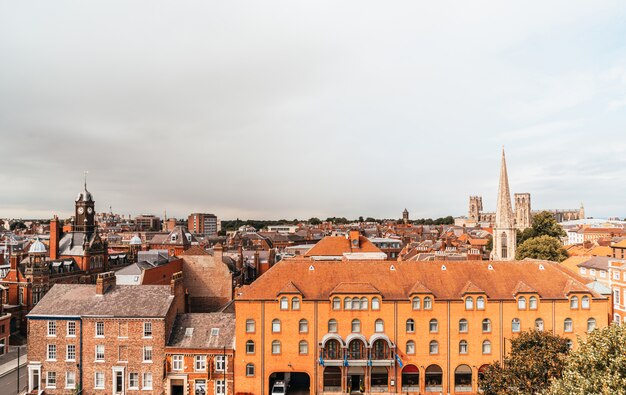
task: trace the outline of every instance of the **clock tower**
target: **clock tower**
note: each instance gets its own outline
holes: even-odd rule
[[[75,201],[75,214],[74,231],[77,232],[93,233],[95,230],[95,203],[91,194],[87,189],[86,184],[86,180],[85,178],[84,190],[79,193]]]

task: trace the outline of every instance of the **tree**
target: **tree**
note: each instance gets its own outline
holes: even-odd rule
[[[363,216],[359,216],[358,221],[360,223],[364,222],[364,218]]]
[[[542,236],[531,238],[525,241],[517,247],[516,258],[518,261],[526,258],[540,259],[561,262],[568,258],[568,254],[559,239],[551,236],[544,235]]]
[[[626,328],[615,324],[595,330],[585,339],[581,341],[578,350],[571,353],[566,362],[562,377],[554,380],[548,393],[550,395],[574,395],[597,394],[608,395],[610,394],[626,394]]]
[[[308,220],[308,221],[310,225],[317,225],[321,224],[321,220],[320,219],[316,217],[313,217]]]
[[[544,331],[525,331],[511,341],[511,352],[505,357],[502,365],[495,362],[487,368],[480,382],[484,395],[535,395],[548,388],[551,379],[560,377],[565,364],[565,359],[569,351],[567,339]]]
[[[562,227],[557,222],[553,214],[548,211],[543,211],[533,216],[532,221],[532,226],[517,234],[517,239],[518,245],[531,238],[543,236],[549,236],[557,238],[565,237],[566,234]]]
[[[20,221],[17,221],[10,224],[10,230],[13,231],[26,229],[27,227],[24,222]]]

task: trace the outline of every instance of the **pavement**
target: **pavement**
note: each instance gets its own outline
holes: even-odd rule
[[[20,352],[20,366],[25,366],[27,363],[26,346],[11,346],[9,352],[1,356],[0,357],[0,377],[8,373],[17,368],[17,363],[18,347]]]
[[[8,395],[18,395],[17,385],[18,377],[17,373],[18,359],[18,347],[20,352],[19,365],[20,365],[19,380],[20,394],[24,393],[27,389],[28,384],[27,379],[27,363],[26,346],[15,346],[10,346],[10,351],[0,357],[0,393]]]

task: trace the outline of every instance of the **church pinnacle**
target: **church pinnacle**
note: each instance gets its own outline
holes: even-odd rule
[[[497,203],[495,227],[500,228],[510,228],[514,227],[513,215],[509,185],[504,148],[502,148],[502,154],[500,176]]]

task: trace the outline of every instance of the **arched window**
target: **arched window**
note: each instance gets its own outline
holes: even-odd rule
[[[333,300],[333,310],[340,310],[341,308],[341,301],[339,297],[334,297]]]
[[[473,298],[471,296],[467,296],[465,300],[465,309],[468,310],[473,310],[474,306]]]
[[[357,360],[365,359],[366,355],[366,349],[364,344],[361,340],[355,339],[350,342],[348,346],[349,358],[352,359],[359,359]]]
[[[467,354],[468,352],[468,342],[465,340],[461,340],[459,343],[459,354]]]
[[[485,308],[485,298],[482,296],[478,296],[476,302],[476,306],[477,310],[484,310]]]
[[[596,327],[596,320],[593,318],[589,318],[587,321],[587,332],[592,332]]]
[[[503,232],[500,237],[501,239],[501,258],[503,259],[507,259],[507,251],[508,253],[507,244],[507,236],[505,232]]]
[[[341,359],[341,346],[338,340],[334,339],[332,339],[327,342],[326,343],[323,351],[324,355],[324,359],[336,360]]]
[[[406,332],[409,333],[414,333],[415,331],[415,321],[412,319],[408,319],[406,322]]]
[[[535,296],[531,296],[529,299],[529,309],[532,310],[536,310],[537,308],[538,302],[536,297]]]
[[[362,297],[360,301],[360,309],[363,310],[367,310],[368,308],[368,299],[364,297]]]
[[[438,321],[435,319],[431,319],[429,323],[429,332],[434,333],[438,332]]]
[[[434,340],[431,340],[429,344],[429,354],[438,354],[439,351],[438,346],[438,342]]]
[[[406,344],[406,353],[410,355],[416,354],[415,353],[415,342],[411,340],[408,340]]]
[[[279,319],[274,319],[272,322],[272,331],[273,333],[277,333],[281,332],[281,324]]]
[[[359,310],[360,308],[360,299],[357,297],[356,297],[352,299],[352,310]]]
[[[358,319],[354,319],[351,323],[351,331],[354,333],[358,333],[361,331],[361,327],[360,322]]]
[[[572,296],[570,300],[570,308],[573,309],[578,309],[578,297],[576,296]]]
[[[464,392],[472,392],[472,369],[467,365],[461,365],[456,368],[454,375],[454,387],[455,393]]]
[[[384,332],[384,323],[382,319],[377,319],[375,322],[375,331],[376,333],[380,333]]]
[[[372,359],[380,360],[385,359],[392,359],[390,352],[389,345],[387,341],[383,339],[376,339],[371,346],[371,355]]]
[[[462,333],[467,333],[468,331],[468,321],[465,319],[460,319],[459,322],[459,332]]]
[[[491,325],[491,321],[488,319],[484,319],[482,322],[482,332],[485,333],[490,333],[492,330]]]
[[[308,345],[307,341],[303,340],[302,339],[299,343],[299,353],[300,355],[304,355],[308,354]]]
[[[564,332],[573,332],[573,320],[570,318],[566,318],[564,321]]]
[[[582,308],[585,309],[589,309],[590,307],[590,298],[587,296],[583,296],[582,299]]]
[[[424,300],[424,307],[423,305],[424,310],[431,310],[432,308],[432,298],[430,297],[425,297]]]
[[[299,310],[300,308],[300,300],[298,297],[294,297],[293,299],[292,297],[291,306],[292,310]]]
[[[249,362],[246,366],[246,376],[249,377],[253,377],[255,374],[255,368],[254,364],[250,363]]]
[[[441,368],[437,365],[431,365],[426,368],[425,375],[425,382],[426,386],[425,388],[426,392],[441,392],[443,389],[443,372]]]
[[[255,321],[252,319],[247,319],[246,322],[246,333],[254,333],[255,331]]]
[[[484,340],[482,344],[482,353],[485,354],[491,354],[491,342],[488,340]]]
[[[421,301],[419,297],[414,297],[412,300],[412,309],[415,310],[420,310],[421,306]]]
[[[305,319],[301,319],[299,322],[299,333],[308,333],[308,321]]]
[[[538,331],[543,331],[544,329],[544,321],[540,318],[539,318],[535,320],[535,329]]]
[[[281,353],[281,345],[280,341],[276,340],[272,341],[272,354],[276,355]]]
[[[380,308],[380,299],[377,297],[373,297],[372,300],[371,304],[372,310],[379,310]]]
[[[248,340],[246,343],[246,354],[254,354],[255,352],[255,344],[253,340]]]
[[[286,297],[282,297],[280,300],[280,310],[288,310],[288,298]]]
[[[328,332],[331,333],[337,333],[338,328],[337,321],[334,319],[330,319],[328,322]]]
[[[521,331],[521,324],[519,319],[517,318],[513,318],[511,324],[512,332],[517,333]]]
[[[518,299],[518,309],[521,310],[526,310],[526,299],[524,296],[520,296]]]
[[[346,297],[344,300],[344,310],[351,310],[351,306],[352,300],[350,297]]]
[[[567,340],[567,345],[570,350],[573,348],[573,341],[570,339]]]

